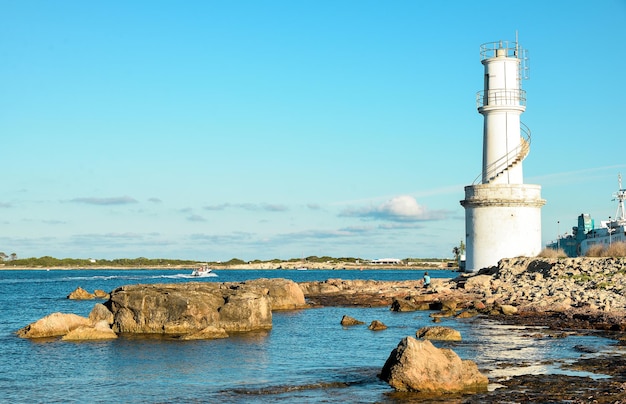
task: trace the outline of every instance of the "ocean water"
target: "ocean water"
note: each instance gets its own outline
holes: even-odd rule
[[[72,301],[65,297],[79,285],[92,293],[96,288],[108,291],[125,284],[175,282],[219,282],[281,277],[300,281],[323,280],[330,278],[392,280],[421,279],[423,270],[307,271],[286,270],[278,271],[217,271],[218,277],[190,279],[188,271],[158,270],[33,270],[27,271],[0,271],[0,403],[107,403],[111,402],[154,403],[188,402],[197,403],[333,402],[392,403],[413,402],[411,396],[396,396],[390,386],[376,378],[390,353],[405,336],[415,336],[416,329],[433,324],[428,312],[395,313],[386,308],[329,307],[273,313],[273,330],[231,336],[227,339],[195,341],[175,341],[156,338],[121,338],[111,341],[65,342],[56,339],[34,340],[19,339],[15,334],[17,330],[53,312],[75,313],[86,317],[96,301]],[[566,338],[533,338],[528,334],[542,331],[498,324],[477,318],[464,320],[444,319],[441,324],[459,329],[463,337],[463,342],[434,344],[453,349],[462,359],[472,359],[491,380],[517,374],[572,373],[559,366],[584,355],[577,346],[600,352],[619,350],[612,340],[597,336],[570,336]],[[344,314],[366,322],[364,326],[342,327],[339,322]],[[366,328],[372,320],[380,320],[388,326],[387,330],[374,332]],[[448,278],[458,275],[451,271],[430,271],[433,278]]]

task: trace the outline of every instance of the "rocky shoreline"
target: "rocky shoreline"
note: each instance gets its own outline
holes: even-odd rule
[[[330,280],[323,282],[308,282],[301,285],[308,300],[314,304],[348,306],[357,305],[367,307],[388,305],[399,311],[431,309],[434,321],[440,315],[459,316],[483,316],[501,323],[525,326],[542,326],[556,333],[600,335],[617,340],[620,345],[626,345],[626,258],[573,258],[563,259],[516,258],[502,260],[497,267],[487,268],[473,274],[463,274],[453,279],[434,279],[430,290],[424,290],[419,282],[387,282]],[[496,402],[522,402],[543,403],[547,402],[588,403],[626,403],[626,356],[622,354],[599,354],[593,358],[576,360],[570,369],[612,376],[597,379],[564,375],[523,375],[497,380],[504,388],[472,394],[452,394],[444,398],[398,392],[391,394],[392,400],[403,401],[473,403]]]
[[[622,342],[626,328],[626,258],[583,258],[567,259],[515,258],[502,260],[497,267],[487,268],[472,274],[462,274],[452,279],[433,279],[430,287],[425,289],[419,281],[387,282],[383,281],[330,279],[322,282],[304,282],[297,284],[284,280],[261,280],[237,283],[219,284],[200,290],[198,286],[191,288],[188,284],[168,285],[142,285],[126,286],[112,291],[108,301],[95,313],[92,328],[100,332],[107,323],[115,333],[158,333],[186,338],[223,338],[227,332],[238,332],[258,328],[271,328],[271,310],[277,310],[321,306],[350,306],[373,307],[387,306],[396,311],[431,310],[433,321],[442,316],[481,316],[509,324],[545,326],[553,330],[598,333]],[[626,358],[622,355],[612,355],[591,360],[581,360],[573,365],[593,373],[611,373],[612,379],[595,379],[560,375],[518,376],[499,382],[507,388],[468,396],[463,394],[456,395],[455,402],[515,401],[534,402],[626,402],[626,382]],[[32,324],[19,331],[24,338],[36,326]],[[72,318],[74,328],[87,327],[85,323]],[[48,332],[50,324],[46,323],[44,329]]]

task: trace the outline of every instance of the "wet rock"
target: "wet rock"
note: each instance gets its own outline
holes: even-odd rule
[[[511,305],[500,305],[500,311],[505,315],[512,315],[517,313],[518,309],[515,307]]]
[[[340,322],[342,326],[348,326],[359,325],[366,324],[362,321],[360,321],[350,316],[346,315],[344,315],[341,320],[341,322]]]
[[[457,310],[458,302],[455,300],[446,299],[442,299],[441,302],[442,307],[441,310],[444,311],[454,312]]]
[[[427,326],[419,329],[416,333],[416,337],[419,339],[435,340],[450,341],[461,341],[462,339],[460,332],[449,327],[439,326]]]
[[[410,391],[436,393],[449,393],[465,391],[487,391],[488,378],[481,374],[474,362],[467,360],[463,361],[451,349],[438,349],[428,340],[419,341],[411,337],[405,337],[391,353],[384,366],[379,377],[390,384],[393,388],[399,391]]]
[[[391,305],[391,310],[397,312],[406,312],[415,311],[419,310],[418,305],[417,303],[412,300],[408,299],[393,299],[393,301]]]
[[[209,339],[217,339],[228,338],[229,336],[224,329],[212,326],[209,326],[204,329],[198,332],[185,335],[180,338],[182,340],[188,340]]]
[[[388,328],[385,324],[378,320],[373,320],[368,327],[368,329],[375,331],[377,331],[384,330]]]
[[[474,317],[478,315],[479,314],[478,311],[474,310],[464,310],[459,313],[455,315],[455,318],[461,319]]]

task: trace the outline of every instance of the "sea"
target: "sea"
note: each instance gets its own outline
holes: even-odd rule
[[[388,384],[377,377],[390,353],[404,337],[413,336],[419,328],[434,324],[429,311],[396,313],[387,308],[329,307],[274,312],[272,330],[235,335],[227,339],[186,341],[157,338],[122,338],[104,341],[67,342],[56,339],[29,340],[16,337],[17,330],[51,313],[62,312],[87,316],[97,301],[77,301],[67,299],[67,295],[79,286],[92,293],[96,288],[108,291],[127,284],[243,281],[260,278],[287,278],[297,282],[333,279],[414,280],[422,279],[424,270],[217,270],[215,278],[190,278],[191,270],[2,270],[0,274],[0,403],[286,403],[391,403],[430,402],[410,395],[397,395]],[[566,374],[600,378],[606,376],[568,370],[563,366],[581,357],[620,349],[613,340],[598,335],[536,338],[536,334],[547,330],[498,324],[485,318],[459,319],[445,318],[438,325],[453,327],[461,332],[463,340],[459,342],[434,342],[435,346],[450,348],[462,358],[475,361],[482,372],[490,378],[490,388],[499,388],[498,380],[520,374]],[[362,326],[342,327],[340,321],[344,314],[365,322]],[[451,270],[430,271],[431,278],[452,278],[459,275]],[[376,319],[389,327],[382,331],[371,331],[366,326]]]

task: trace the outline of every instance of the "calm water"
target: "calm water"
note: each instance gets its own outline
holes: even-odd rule
[[[219,282],[263,278],[283,277],[299,281],[322,280],[330,278],[392,280],[421,279],[423,271],[368,270],[364,271],[218,271],[219,278],[189,279],[186,275],[191,271],[137,270],[118,271],[104,270],[72,270],[68,271],[0,271],[0,402],[131,402],[136,403],[203,402],[237,403],[244,402],[402,402],[391,395],[392,389],[376,377],[390,353],[404,336],[414,336],[417,329],[432,323],[428,312],[394,313],[385,308],[323,308],[274,313],[272,330],[218,340],[196,341],[165,341],[157,339],[122,339],[100,342],[74,342],[23,340],[14,335],[16,330],[51,313],[59,311],[87,316],[95,301],[70,301],[65,297],[79,285],[92,293],[96,288],[109,291],[124,284],[174,282]],[[464,359],[474,360],[489,378],[515,373],[567,373],[559,368],[559,363],[583,356],[574,346],[581,345],[600,351],[618,349],[611,340],[599,337],[528,338],[528,330],[475,319],[463,320],[444,319],[441,323],[462,331],[463,343],[434,343],[451,348]],[[364,326],[344,328],[339,323],[344,313],[365,322]],[[375,332],[366,329],[372,320],[380,320],[388,326],[387,330]],[[432,277],[455,277],[456,273],[449,271],[431,271]],[[502,360],[516,366],[503,369],[498,365]]]

